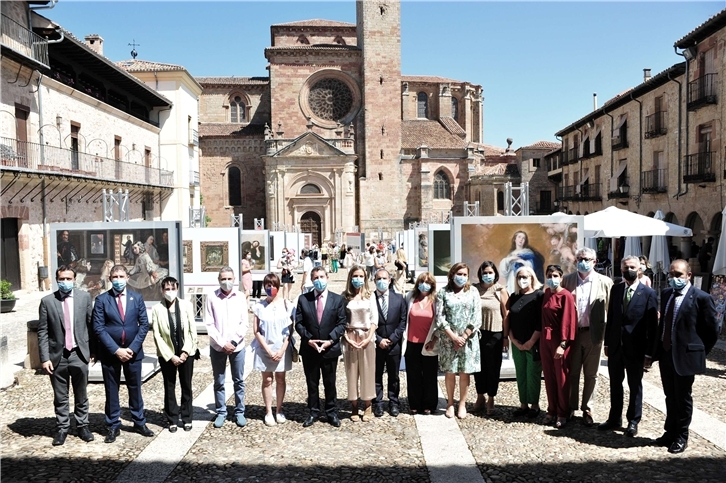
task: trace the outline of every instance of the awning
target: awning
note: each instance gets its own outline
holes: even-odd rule
[[[595,153],[596,149],[596,140],[599,135],[600,135],[601,131],[601,126],[597,126],[591,135],[590,140],[590,151],[591,153]]]
[[[588,181],[589,177],[589,168],[585,168],[584,171],[583,178],[578,185],[583,185]]]
[[[621,114],[621,115],[618,119],[613,128],[613,137],[619,137],[620,130],[627,121],[627,114],[625,113],[626,114]]]
[[[618,179],[623,173],[627,168],[627,160],[621,160],[617,170],[610,179],[610,192],[615,192],[618,187]]]
[[[584,155],[584,148],[587,142],[588,144],[589,140],[588,138],[589,134],[584,136],[582,142],[579,147],[579,156],[581,159]]]

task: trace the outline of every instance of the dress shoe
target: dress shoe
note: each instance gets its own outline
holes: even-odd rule
[[[90,430],[89,430],[87,426],[84,426],[78,429],[78,437],[85,442],[90,442],[94,440],[94,437]]]
[[[613,422],[609,420],[606,421],[598,425],[598,430],[604,431],[618,429],[622,427],[622,422]]]
[[[637,435],[638,431],[638,424],[633,422],[630,422],[627,428],[624,433],[626,437],[633,437]]]
[[[185,432],[188,432],[192,430],[192,424],[190,423],[185,423],[183,427]]]
[[[674,441],[674,437],[670,434],[668,432],[664,432],[662,436],[659,437],[654,440],[654,445],[669,448],[673,442]]]
[[[68,433],[68,431],[64,430],[59,430],[54,437],[52,443],[53,446],[59,446],[64,444],[66,440]]]
[[[308,427],[313,425],[316,421],[316,417],[312,415],[309,415],[305,420],[303,423],[303,427]]]
[[[328,421],[332,426],[337,428],[341,426],[341,422],[337,415],[329,415],[328,417]]]
[[[527,418],[533,419],[538,417],[540,413],[540,408],[530,408],[527,413]]]
[[[681,437],[677,437],[669,447],[668,452],[672,454],[676,454],[683,453],[687,447],[687,440]]]
[[[174,424],[170,425],[169,424],[168,430],[170,433],[174,433],[177,432],[178,428],[178,426]]]
[[[383,409],[381,407],[377,406],[374,409],[373,413],[375,417],[382,417],[384,413]]]
[[[591,413],[588,411],[583,411],[583,417],[582,421],[585,426],[589,427],[593,425],[594,423]]]
[[[524,416],[525,415],[529,413],[529,409],[526,407],[519,407],[513,411],[513,416],[518,417]]]
[[[393,417],[397,417],[400,413],[399,407],[394,405],[392,405],[389,409],[389,414]]]
[[[140,434],[145,437],[151,437],[155,436],[153,431],[149,429],[147,425],[134,425],[133,429],[136,433]]]
[[[115,429],[111,428],[110,428],[104,440],[105,443],[112,443],[116,441],[116,439],[120,434],[120,429],[116,428]]]

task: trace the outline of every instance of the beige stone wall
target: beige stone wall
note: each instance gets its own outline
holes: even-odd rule
[[[230,122],[229,101],[238,95],[246,102],[248,121],[257,124],[263,124],[269,121],[270,116],[269,95],[269,85],[229,85],[223,86],[205,87],[199,101],[199,121],[203,123],[223,123]]]
[[[307,44],[300,42],[300,35],[304,36],[309,45],[324,44],[340,44],[339,40],[342,39],[345,45],[353,46],[357,45],[357,39],[355,27],[345,28],[315,27],[308,27],[296,26],[286,27],[276,26],[271,28],[273,43],[274,46],[301,46]]]

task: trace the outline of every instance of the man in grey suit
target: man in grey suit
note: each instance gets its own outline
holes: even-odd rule
[[[70,429],[69,401],[69,385],[72,384],[74,396],[74,415],[79,438],[87,442],[93,441],[94,437],[88,427],[89,421],[88,417],[89,405],[87,394],[88,372],[88,364],[94,359],[95,347],[95,336],[92,331],[92,303],[90,295],[85,291],[73,289],[76,273],[72,267],[60,266],[56,271],[56,279],[59,289],[41,300],[39,311],[39,322],[38,333],[40,357],[43,369],[49,374],[54,393],[54,405],[57,423],[57,430],[52,443],[55,446],[63,445]]]

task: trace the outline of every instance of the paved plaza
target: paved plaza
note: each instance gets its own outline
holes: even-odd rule
[[[541,424],[544,413],[536,420],[514,418],[512,412],[518,405],[516,382],[502,381],[497,401],[495,416],[470,415],[465,420],[447,419],[443,414],[411,417],[404,396],[401,415],[395,419],[387,414],[369,423],[350,422],[343,365],[339,365],[337,382],[342,426],[336,429],[321,420],[308,429],[301,426],[307,413],[305,381],[300,363],[288,375],[288,390],[284,407],[289,422],[269,428],[263,424],[264,409],[260,388],[260,372],[249,372],[246,388],[246,413],[249,423],[243,430],[230,421],[219,429],[212,428],[213,394],[207,335],[199,335],[203,356],[194,369],[194,430],[171,434],[164,429],[162,376],[158,373],[142,386],[149,427],[157,433],[152,439],[130,432],[132,423],[125,404],[126,394],[122,388],[122,432],[115,444],[104,444],[104,391],[101,382],[89,385],[91,429],[96,437],[92,443],[83,443],[72,431],[64,446],[50,446],[55,423],[49,377],[21,367],[25,353],[26,321],[37,317],[37,306],[42,293],[22,294],[15,312],[2,316],[2,332],[10,341],[10,363],[15,365],[17,384],[0,392],[2,452],[1,482],[415,482],[678,481],[723,482],[726,474],[726,345],[724,335],[709,357],[707,374],[696,378],[694,389],[695,415],[687,451],[673,457],[664,448],[653,446],[651,441],[662,433],[664,403],[657,366],[646,375],[643,418],[636,438],[625,438],[622,432],[602,432],[582,425],[579,416],[559,430]],[[595,397],[595,421],[602,421],[608,409],[608,381],[604,364]],[[342,291],[345,273],[333,274],[332,291]],[[152,337],[147,337],[144,350],[154,354]],[[406,395],[406,377],[402,371],[402,396]],[[472,382],[469,408],[476,397]],[[543,382],[540,404],[546,408]],[[444,407],[443,391],[438,408]]]

